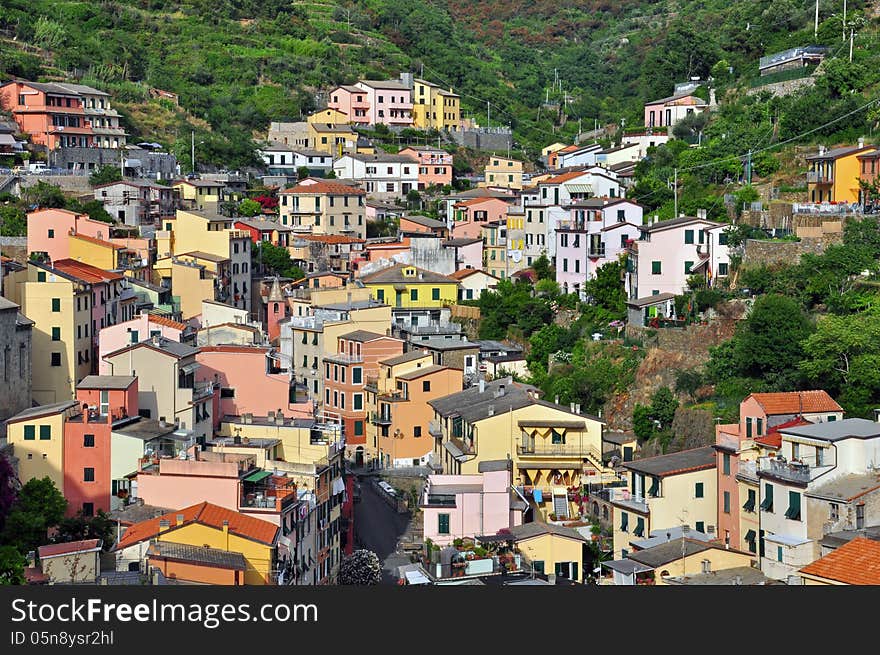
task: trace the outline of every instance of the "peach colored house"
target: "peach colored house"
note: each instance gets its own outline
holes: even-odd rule
[[[507,202],[498,198],[490,197],[480,197],[462,201],[453,205],[454,219],[452,226],[453,236],[460,237],[480,238],[483,225],[490,222],[502,220],[507,221],[507,211],[510,206]]]
[[[361,80],[354,85],[365,92],[367,107],[366,113],[368,124],[373,125],[382,123],[388,125],[409,126],[413,125],[413,111],[412,91],[408,85],[398,80]]]
[[[415,233],[424,234],[433,234],[442,238],[447,238],[449,235],[449,230],[445,222],[427,217],[415,215],[409,216],[401,216],[399,219],[399,232],[403,234]]]
[[[400,150],[398,154],[412,157],[418,160],[419,164],[418,181],[418,189],[423,190],[431,186],[440,185],[438,186],[448,185],[452,183],[453,156],[444,150],[427,146],[411,146]]]
[[[746,541],[741,529],[743,512],[754,513],[758,511],[751,499],[741,498],[738,477],[742,478],[743,463],[749,461],[754,462],[760,449],[772,449],[781,447],[781,436],[775,431],[781,427],[789,427],[795,424],[804,424],[843,420],[844,410],[824,389],[798,392],[760,393],[750,394],[740,405],[740,419],[738,423],[717,425],[715,446],[717,462],[718,488],[718,536],[735,548],[752,551],[755,540]]]
[[[21,131],[30,135],[32,143],[44,146],[51,150],[61,147],[87,147],[93,145],[94,133],[86,117],[81,95],[58,84],[45,84],[17,80],[8,82],[0,86],[0,108],[11,113]]]
[[[478,463],[478,474],[464,475],[432,475],[428,477],[420,505],[424,516],[424,537],[441,546],[449,545],[457,538],[492,535],[522,524],[522,512],[527,503],[523,501],[518,503],[513,500],[510,487],[512,464],[511,460],[488,460]]]
[[[161,316],[149,314],[145,312],[130,320],[107,326],[99,331],[98,341],[99,357],[99,373],[103,375],[110,375],[111,369],[109,362],[104,361],[104,356],[130,345],[148,339],[157,334],[173,341],[182,342],[184,332],[188,329],[187,325]]]
[[[365,126],[371,123],[369,113],[370,105],[367,91],[356,86],[348,85],[342,85],[329,92],[328,108],[333,109],[345,115],[351,124]]]
[[[201,346],[195,360],[201,365],[196,372],[196,381],[217,382],[220,386],[220,411],[216,416],[215,427],[219,426],[221,418],[229,415],[236,416],[248,413],[256,415],[267,415],[269,411],[284,409],[307,413],[310,408],[307,403],[297,406],[291,403],[291,390],[289,376],[272,372],[271,348],[263,346],[219,345],[217,346]]]

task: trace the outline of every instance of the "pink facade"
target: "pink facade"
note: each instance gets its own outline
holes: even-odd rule
[[[422,190],[433,185],[449,185],[452,181],[452,169],[453,159],[452,155],[441,149],[426,147],[408,147],[400,150],[399,154],[417,158],[419,162],[418,189]]]
[[[421,506],[424,516],[424,537],[442,546],[451,544],[454,539],[496,534],[500,529],[509,529],[521,523],[521,512],[511,509],[510,472],[503,468],[472,475],[429,475]]]
[[[397,81],[364,81],[357,82],[356,87],[366,92],[369,109],[367,110],[368,124],[374,125],[381,123],[388,125],[410,126],[413,122],[412,111],[413,106],[411,88]]]
[[[644,108],[644,124],[646,128],[657,127],[666,127],[674,125],[688,115],[695,112],[699,113],[709,108],[705,100],[695,96],[688,94],[666,98],[646,104]]]
[[[51,150],[61,147],[88,147],[94,145],[94,134],[89,120],[87,120],[81,96],[56,84],[41,84],[22,81],[11,81],[0,86],[0,109],[10,112],[23,133],[29,134],[32,143],[44,146]]]
[[[133,319],[114,325],[107,326],[98,332],[99,373],[103,375],[110,375],[113,367],[103,359],[105,355],[121,349],[131,344],[149,339],[155,332],[170,340],[180,342],[182,333],[186,326],[167,319],[159,319],[146,313],[143,313]]]
[[[456,245],[457,254],[456,263],[457,269],[480,269],[483,265],[483,242],[478,235],[473,242],[463,245]]]
[[[370,107],[367,91],[355,86],[340,86],[330,92],[329,97],[328,108],[336,110],[346,115],[351,123],[358,125],[368,125],[370,121],[369,111]]]
[[[165,459],[159,459],[157,468],[139,472],[137,479],[136,497],[143,500],[143,504],[176,509],[190,506],[206,501],[235,511],[239,510],[239,475],[243,465],[237,462]]]
[[[276,412],[280,409],[288,412],[292,410],[300,411],[304,408],[290,403],[290,383],[287,375],[269,373],[269,347],[227,345],[223,346],[203,346],[195,357],[200,366],[195,375],[197,381],[217,381],[221,386],[219,418],[225,415],[240,415],[246,413],[264,416],[270,411]]]
[[[98,239],[124,247],[137,253],[137,256],[149,261],[151,252],[150,240],[137,238],[118,238],[110,236],[110,225],[100,221],[96,221],[85,215],[62,209],[40,209],[28,214],[27,246],[29,254],[35,252],[46,252],[53,262],[70,257],[69,238],[70,232]]]
[[[481,197],[468,200],[457,203],[453,206],[454,220],[452,227],[452,237],[461,237],[480,238],[482,227],[487,223],[502,220],[506,222],[509,203],[497,198],[487,197]]]

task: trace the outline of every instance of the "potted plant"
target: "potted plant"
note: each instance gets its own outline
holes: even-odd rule
[[[557,519],[557,515],[554,513],[550,513],[549,516],[549,520],[552,521],[556,521]]]

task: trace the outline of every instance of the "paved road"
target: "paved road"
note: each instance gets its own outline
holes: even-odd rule
[[[410,562],[408,556],[397,552],[398,540],[406,531],[410,521],[410,514],[398,514],[379,496],[368,477],[363,477],[361,481],[362,500],[355,505],[355,519],[356,547],[369,549],[376,553],[383,565],[383,582],[396,585],[397,579],[396,567]]]

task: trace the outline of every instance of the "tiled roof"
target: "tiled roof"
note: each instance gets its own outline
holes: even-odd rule
[[[378,362],[389,366],[394,366],[427,357],[433,357],[430,353],[425,352],[421,350],[412,350],[400,355],[385,359]]]
[[[58,271],[82,281],[91,284],[119,280],[123,278],[122,274],[113,273],[88,264],[71,259],[63,259],[53,262],[52,267]]]
[[[183,525],[195,523],[222,530],[224,520],[228,522],[229,533],[254,541],[266,544],[273,544],[279,527],[266,521],[252,517],[206,502],[192,506],[132,525],[127,529],[113,550],[120,550],[149,539],[155,538],[159,533],[161,521],[165,520],[170,523],[169,532],[177,529],[177,515],[183,515]]]
[[[313,241],[330,244],[344,244],[363,243],[366,241],[359,238],[333,234],[334,235],[308,234],[296,234],[293,239],[302,239],[308,241]]]
[[[539,185],[548,185],[561,184],[578,178],[586,174],[586,171],[573,171],[554,176],[539,182]]]
[[[811,390],[809,391],[766,393],[753,393],[748,397],[755,399],[768,415],[817,413],[822,412],[842,412],[843,408],[824,390]]]
[[[88,540],[76,541],[64,543],[52,544],[38,547],[38,554],[40,559],[56,556],[84,552],[100,548],[102,543],[101,539],[90,539]]]
[[[400,264],[372,273],[361,278],[363,284],[384,284],[395,283],[408,284],[431,283],[457,283],[457,281],[449,277],[406,264]],[[401,273],[404,268],[413,268],[417,271],[415,276],[406,277]]]
[[[74,399],[57,403],[37,406],[26,409],[11,417],[6,420],[7,424],[20,421],[33,419],[60,413],[79,404]]]
[[[516,541],[518,541],[549,534],[568,538],[579,541],[586,542],[588,539],[572,528],[558,525],[545,523],[536,521],[512,527],[510,530],[511,537]]]
[[[716,464],[715,450],[711,445],[643,459],[626,462],[622,464],[624,468],[653,475],[662,476],[676,475],[706,469],[715,468]]]
[[[88,375],[81,380],[76,386],[77,389],[92,389],[123,390],[127,389],[138,379],[134,376],[116,375]]]
[[[360,80],[359,83],[365,86],[378,89],[387,89],[404,90],[409,91],[411,87],[397,80]]]
[[[294,187],[280,192],[282,194],[318,194],[341,195],[365,195],[365,191],[361,189],[348,185],[335,182],[321,181],[305,185],[303,184],[298,184]]]
[[[151,545],[147,553],[148,557],[153,557],[193,563],[199,565],[203,565],[238,570],[246,570],[246,560],[241,553],[200,546],[160,541]]]
[[[352,341],[363,342],[373,341],[374,340],[384,338],[386,335],[376,333],[364,330],[356,330],[354,331],[340,335],[338,338]]]
[[[781,448],[781,435],[779,431],[787,428],[804,426],[812,424],[799,416],[795,418],[778,425],[773,426],[769,428],[766,434],[755,438],[755,442],[768,447],[777,449]]]
[[[149,322],[183,331],[187,328],[186,324],[172,320],[162,316],[150,314],[148,317]]]
[[[474,274],[478,273],[482,273],[490,277],[497,279],[500,279],[481,269],[464,268],[466,269],[459,269],[448,276],[454,279],[461,280],[466,278]]]
[[[665,565],[682,558],[683,547],[680,538],[642,550],[632,552],[627,555],[632,560],[653,568]],[[709,543],[685,538],[684,543],[685,557],[708,550],[712,548]]]
[[[851,585],[880,585],[880,542],[860,537],[840,547],[798,571],[802,573]]]
[[[111,248],[115,250],[123,250],[124,246],[115,244],[104,240],[89,236],[81,234],[74,234],[70,236],[75,238],[91,243]]]

